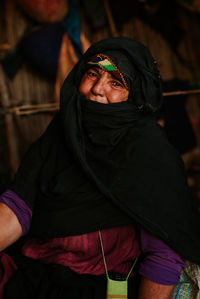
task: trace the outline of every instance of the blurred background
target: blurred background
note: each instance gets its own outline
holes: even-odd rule
[[[163,126],[169,140],[180,153],[186,166],[188,181],[192,197],[200,210],[200,0],[194,0],[73,0],[1,0],[0,5],[0,162],[0,191],[3,192],[7,187],[19,165],[21,159],[30,144],[41,135],[59,108],[59,93],[64,79],[81,56],[92,43],[107,37],[124,36],[138,40],[149,48],[157,62],[160,71],[163,84],[164,100],[163,106],[158,116],[158,122]]]

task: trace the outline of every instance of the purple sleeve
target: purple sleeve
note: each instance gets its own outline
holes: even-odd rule
[[[6,190],[0,197],[0,202],[1,202],[7,205],[16,215],[22,227],[22,234],[23,236],[27,234],[28,230],[29,230],[32,217],[32,212],[30,208],[27,205],[16,193],[11,190]]]
[[[173,285],[179,282],[179,278],[183,268],[185,267],[185,263],[183,259],[173,250],[161,240],[155,237],[145,230],[141,228],[141,249],[144,255],[144,258],[141,263],[139,271],[140,275],[148,279],[160,284],[167,285]]]

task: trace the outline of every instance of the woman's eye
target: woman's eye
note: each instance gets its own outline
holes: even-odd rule
[[[95,72],[89,71],[87,73],[88,76],[93,78],[98,76],[97,75]]]
[[[118,87],[123,87],[121,83],[117,81],[114,81],[112,82],[113,86]]]

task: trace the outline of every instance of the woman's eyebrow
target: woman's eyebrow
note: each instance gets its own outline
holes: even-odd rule
[[[94,66],[90,69],[92,69],[98,73],[99,75],[100,73],[99,71],[101,68],[97,66]]]
[[[95,71],[99,74],[100,74],[99,70],[107,71],[102,68],[98,66],[94,65],[95,66],[91,66],[88,70],[88,71],[91,70]]]

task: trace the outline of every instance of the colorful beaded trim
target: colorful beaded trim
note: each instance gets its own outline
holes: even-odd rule
[[[107,55],[102,54],[98,54],[96,55],[87,63],[93,65],[97,65],[101,68],[109,72],[118,80],[128,89],[128,87],[125,81],[123,76],[117,67],[111,60]]]

